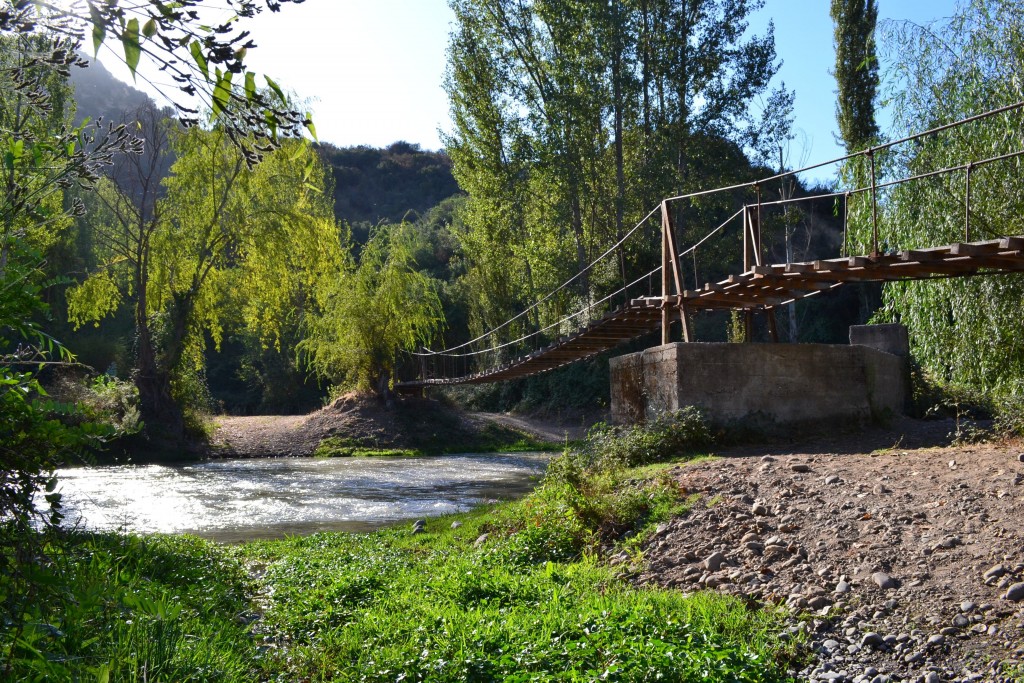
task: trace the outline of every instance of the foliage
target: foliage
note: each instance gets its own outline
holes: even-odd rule
[[[1024,22],[1017,3],[1006,0],[973,0],[946,23],[919,26],[906,23],[888,25],[884,39],[894,65],[895,89],[892,95],[897,133],[923,130],[1024,99],[1019,75],[1024,67]],[[947,279],[886,285],[881,320],[903,322],[909,329],[914,356],[940,382],[968,386],[980,391],[1019,396],[1024,375],[1024,320],[1019,311],[1024,292],[1024,278],[1019,275]],[[1019,232],[1019,217],[1024,209],[1019,159],[1012,159],[906,184],[894,189],[883,204],[882,238],[887,249],[908,249],[965,241],[966,174],[971,176],[970,239],[987,239]],[[892,175],[908,176],[985,159],[1024,148],[1018,112],[1010,112],[903,146],[893,161]],[[859,223],[859,244],[870,243],[870,223]]]
[[[311,369],[320,376],[362,391],[375,391],[384,396],[391,390],[399,352],[414,350],[430,342],[443,325],[443,315],[434,279],[415,269],[415,234],[407,223],[376,228],[360,254],[358,264],[340,273],[335,279],[324,299],[322,307],[306,319],[306,337],[299,345]]]
[[[0,652],[4,658],[0,670],[6,680],[80,681],[85,680],[140,681],[149,680],[202,681],[251,681],[254,659],[259,656],[239,618],[247,610],[245,570],[218,547],[191,537],[156,537],[144,539],[129,536],[72,534],[51,530],[35,539],[48,561],[36,564],[34,558],[10,552],[6,543],[0,560],[6,565],[0,575]],[[10,541],[7,528],[0,528],[0,538]]]
[[[831,16],[835,25],[834,40],[836,51],[836,67],[834,73],[838,90],[836,116],[842,140],[848,153],[862,150],[875,143],[879,133],[875,117],[875,106],[879,85],[878,63],[875,45],[875,30],[877,18],[877,5],[875,0],[831,0]]]
[[[594,680],[605,674],[612,680],[634,680],[782,680],[782,672],[773,658],[787,653],[769,634],[777,616],[764,612],[750,612],[733,600],[708,594],[684,598],[680,593],[630,588],[590,561],[568,563],[542,562],[529,567],[504,565],[494,553],[470,548],[483,520],[478,515],[454,532],[436,531],[449,520],[428,523],[428,533],[413,538],[398,530],[365,536],[321,535],[281,542],[253,544],[242,549],[243,554],[267,566],[264,581],[274,587],[260,631],[270,642],[291,644],[287,649],[274,649],[263,663],[267,675],[380,681],[402,679],[447,681],[488,680]]]
[[[679,410],[658,415],[648,424],[625,427],[614,427],[601,423],[592,428],[580,453],[587,469],[605,470],[646,465],[693,453],[709,447],[714,440],[702,414],[698,409],[690,406]]]
[[[135,434],[143,427],[138,406],[139,400],[137,387],[131,382],[106,374],[101,374],[90,379],[66,377],[60,379],[54,392],[60,395],[62,399],[74,402],[78,411],[74,417],[74,421],[89,421],[112,426],[121,434]]]
[[[133,309],[139,347],[136,376],[144,419],[168,423],[174,432],[176,403],[187,405],[205,394],[204,356],[207,334],[218,347],[226,330],[245,329],[260,346],[280,350],[283,339],[293,343],[307,310],[316,308],[329,280],[342,265],[348,236],[335,223],[329,202],[329,177],[309,144],[294,141],[265,156],[261,164],[250,170],[224,129],[179,131],[148,118],[146,129],[153,140],[169,135],[176,157],[160,193],[156,190],[161,179],[160,146],[155,144],[148,161],[140,162],[135,185],[104,184],[99,195],[105,209],[94,214],[97,268],[68,293],[70,318],[77,324],[97,322],[127,302]]]
[[[257,75],[247,69],[244,59],[255,43],[237,20],[253,16],[265,7],[275,13],[286,0],[227,0],[219,5],[221,22],[212,22],[202,0],[185,0],[178,2],[123,3],[113,0],[87,3],[18,2],[0,16],[0,35],[38,33],[58,36],[52,58],[64,59],[66,65],[86,63],[77,55],[87,35],[94,54],[105,44],[118,43],[124,61],[135,78],[148,76],[137,71],[143,63],[164,72],[175,84],[172,92],[165,86],[153,85],[175,104],[185,126],[199,125],[199,109],[207,107],[251,166],[280,143],[280,137],[301,137],[307,130],[315,136],[315,129],[309,117],[291,107],[280,87],[268,77],[264,77],[266,88],[257,87]]]
[[[674,2],[614,3],[489,0],[451,0],[457,26],[450,39],[447,84],[455,130],[445,142],[460,186],[469,195],[458,213],[473,334],[496,326],[575,274],[581,274],[574,285],[560,292],[545,309],[506,327],[508,337],[518,338],[617,288],[651,267],[658,243],[643,233],[595,271],[582,271],[664,197],[750,173],[744,147],[760,157],[784,135],[792,97],[784,91],[767,94],[767,84],[776,68],[772,26],[761,36],[746,36],[746,17],[760,2]],[[712,201],[682,209],[685,239],[708,227],[701,219],[722,219],[723,207]],[[768,98],[760,121],[748,106],[764,93]]]

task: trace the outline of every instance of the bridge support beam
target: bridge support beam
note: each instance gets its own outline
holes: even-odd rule
[[[683,293],[683,284],[680,270],[679,255],[676,247],[675,230],[667,200],[661,203],[662,227],[662,344],[670,343],[671,309],[670,299]],[[690,332],[685,310],[680,304],[679,311],[683,329],[684,341],[690,342]],[[669,278],[670,271],[672,276],[671,284]],[[671,287],[674,283],[674,293]]]

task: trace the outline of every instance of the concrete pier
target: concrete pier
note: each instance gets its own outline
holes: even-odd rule
[[[658,414],[692,405],[701,408],[715,425],[757,428],[825,428],[833,424],[856,424],[904,412],[909,393],[907,354],[894,354],[906,347],[906,332],[900,325],[887,330],[850,331],[852,337],[865,340],[870,345],[695,343],[674,343],[611,359],[611,411],[613,421],[622,424],[644,423]]]

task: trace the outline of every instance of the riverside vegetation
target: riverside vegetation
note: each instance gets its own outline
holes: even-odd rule
[[[707,430],[696,412],[683,412],[649,426],[619,433],[599,428],[580,447],[557,458],[535,492],[521,500],[427,521],[423,533],[401,526],[365,535],[323,533],[307,537],[221,546],[192,537],[143,537],[44,530],[30,553],[9,557],[0,578],[2,667],[7,680],[187,681],[312,680],[659,680],[784,681],[798,643],[780,638],[784,613],[750,606],[740,599],[708,593],[686,596],[676,591],[633,586],[600,559],[610,551],[635,553],[657,524],[693,504],[665,473],[673,463],[692,458],[710,443]]]

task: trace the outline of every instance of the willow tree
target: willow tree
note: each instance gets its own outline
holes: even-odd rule
[[[375,392],[383,399],[390,400],[399,354],[431,343],[444,324],[443,311],[438,294],[439,283],[418,269],[416,264],[417,236],[410,224],[379,226],[371,235],[359,254],[358,262],[351,264],[334,278],[324,296],[320,308],[307,316],[304,324],[305,336],[299,347],[312,371],[340,387],[365,392]]]
[[[890,25],[883,38],[894,64],[895,87],[892,97],[897,134],[924,130],[1024,99],[1020,74],[1024,72],[1024,19],[1015,0],[973,0],[946,22],[923,26],[905,23]],[[915,356],[938,379],[990,392],[1024,395],[1024,276],[1017,274],[886,285],[882,317],[903,322],[908,327]],[[969,228],[971,239],[988,239],[1020,232],[1020,217],[1024,211],[1024,185],[1019,157],[901,186],[890,196],[882,224],[882,237],[895,248],[909,248],[963,241]],[[1019,109],[903,146],[895,173],[909,175],[958,165],[1024,149],[1024,130]],[[969,219],[965,221],[967,173],[971,182]],[[870,240],[864,230],[862,242]]]
[[[449,0],[457,21],[450,40],[446,87],[451,103],[454,130],[445,143],[459,184],[469,195],[462,212],[468,280],[479,295],[471,304],[475,329],[488,328],[580,271],[664,197],[736,176],[750,166],[741,150],[755,146],[762,121],[751,112],[777,68],[772,27],[763,35],[746,36],[747,16],[763,3],[745,0],[707,1],[633,0],[609,3],[580,0]],[[636,242],[618,252],[616,262],[584,275],[552,300],[551,310],[507,328],[513,336],[540,323],[539,316],[555,316],[622,284],[630,267],[650,256],[651,246]],[[787,111],[788,94],[779,93],[767,109],[768,117]]]
[[[257,167],[249,168],[246,158],[222,128],[206,131],[195,128],[172,133],[176,160],[163,182],[165,194],[144,212],[134,199],[112,184],[101,189],[109,212],[98,214],[107,221],[94,226],[100,250],[98,267],[68,294],[70,316],[74,323],[96,322],[126,304],[133,307],[137,331],[137,366],[134,373],[144,421],[166,426],[173,436],[183,427],[180,406],[197,393],[196,376],[202,370],[206,336],[218,346],[226,328],[249,329],[264,345],[279,346],[285,330],[297,329],[306,310],[315,305],[329,278],[340,269],[348,238],[334,221],[328,173],[309,143],[294,141],[267,155]]]

